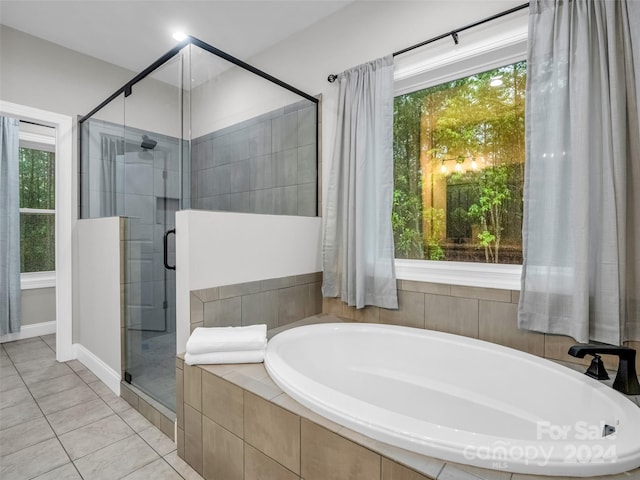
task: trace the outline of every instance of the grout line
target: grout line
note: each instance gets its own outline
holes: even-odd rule
[[[69,454],[69,453],[60,440],[58,435],[49,421],[49,420],[42,410],[39,404],[33,395],[30,388],[26,383],[23,378],[20,372],[16,369],[17,372],[32,398],[52,432],[56,440],[65,453],[69,461],[74,467],[81,478],[83,478]],[[43,475],[52,471],[60,467],[56,467],[47,471],[39,473],[38,476]],[[10,359],[15,369],[15,364],[10,357]],[[45,441],[34,444],[37,445]],[[22,422],[23,425],[26,422]],[[29,446],[24,448],[30,448]],[[25,450],[22,449],[18,451]]]

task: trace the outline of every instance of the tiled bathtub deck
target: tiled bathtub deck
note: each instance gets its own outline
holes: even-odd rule
[[[184,386],[183,392],[178,385],[178,454],[207,478],[241,479],[316,480],[338,479],[391,480],[519,480],[560,479],[569,477],[544,477],[489,470],[448,462],[414,453],[371,439],[316,414],[289,397],[271,380],[263,364],[233,365],[205,365],[190,367],[179,357],[177,361],[178,377]],[[640,468],[630,472],[612,476],[600,477],[609,480],[640,480]],[[326,321],[336,317],[328,316],[321,319]],[[640,397],[630,397],[636,402],[640,402]]]

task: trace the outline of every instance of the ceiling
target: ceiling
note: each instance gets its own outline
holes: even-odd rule
[[[142,70],[178,43],[171,34],[179,30],[196,37],[232,55],[245,60],[328,16],[352,2],[354,0],[240,0],[230,1],[208,0],[128,0],[0,0],[0,23],[35,36],[136,72]]]

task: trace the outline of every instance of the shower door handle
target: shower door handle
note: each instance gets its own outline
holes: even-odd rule
[[[169,265],[168,262],[168,236],[171,234],[175,235],[176,234],[176,230],[175,229],[171,229],[166,231],[163,238],[164,258],[164,267],[167,269],[171,270],[175,270],[177,266],[173,265]]]

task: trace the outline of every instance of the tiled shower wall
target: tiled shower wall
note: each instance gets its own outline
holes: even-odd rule
[[[197,138],[192,141],[191,168],[192,208],[199,209],[252,213],[311,216],[317,216],[317,169],[316,146],[317,137],[316,116],[316,105],[305,100]]]
[[[399,280],[398,285],[399,310],[387,310],[372,306],[358,311],[335,298],[323,298],[323,313],[329,313],[358,322],[382,323],[434,330],[480,339],[524,351],[545,358],[589,365],[589,359],[578,359],[567,354],[569,347],[577,342],[568,336],[546,334],[518,329],[517,323],[518,291]],[[616,357],[604,355],[603,360],[608,368],[617,369],[617,361]],[[627,342],[627,345],[640,351],[640,342]],[[640,356],[635,360],[640,373]]]
[[[322,308],[322,299],[321,288],[322,276],[321,272],[265,280],[191,291],[190,296],[190,329],[191,333],[197,327],[242,326],[258,324],[266,324],[268,329],[279,327],[321,312]]]

